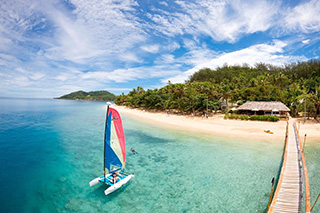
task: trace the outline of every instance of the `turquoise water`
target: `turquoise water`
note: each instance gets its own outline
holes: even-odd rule
[[[308,139],[306,144],[304,153],[306,159],[308,172],[310,188],[310,192],[311,208],[314,203],[317,197],[320,192],[320,178],[319,180],[320,174],[320,141],[314,141],[311,143],[308,142]],[[318,200],[312,212],[320,212],[320,200]]]
[[[283,143],[275,144],[262,139],[254,142],[231,138],[214,137],[164,128],[137,120],[122,114],[127,144],[127,160],[126,169],[128,173],[134,172],[135,178],[124,188],[108,196],[104,195],[105,186],[99,185],[90,188],[88,184],[92,179],[102,174],[103,136],[104,132],[105,110],[104,103],[96,102],[32,99],[0,99],[0,182],[1,186],[0,203],[0,212],[59,212],[63,211],[90,212],[104,211],[125,212],[264,212],[268,202],[272,177],[277,174],[281,158]],[[132,146],[139,154],[133,155],[129,150]],[[318,167],[308,166],[310,171],[316,171]],[[319,156],[319,150],[315,156]]]

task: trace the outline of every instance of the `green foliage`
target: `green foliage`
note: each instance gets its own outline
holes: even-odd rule
[[[77,91],[66,95],[62,96],[56,99],[78,100],[84,100],[103,101],[113,101],[116,97],[117,96],[107,91],[97,91],[87,92],[81,91]]]
[[[240,119],[243,120],[249,120],[249,116],[247,115],[240,115]]]
[[[188,81],[183,84],[169,84],[159,89],[145,91],[142,87],[138,87],[127,94],[122,94],[115,99],[116,104],[134,107],[141,107],[146,109],[163,110],[176,110],[187,113],[204,112],[210,112],[218,110],[222,110],[229,111],[229,105],[240,105],[248,101],[280,101],[290,108],[292,116],[297,116],[299,112],[303,112],[306,105],[307,114],[316,117],[320,110],[320,100],[319,96],[320,92],[320,60],[309,60],[311,61],[294,63],[283,66],[275,66],[258,62],[253,68],[246,65],[238,66],[227,66],[219,67],[214,70],[207,68],[202,69],[190,76]],[[228,114],[225,118],[234,117],[233,119],[247,120],[249,117],[239,116]],[[250,119],[261,120],[271,120],[276,118],[250,116]]]
[[[232,114],[226,114],[224,117],[224,119],[233,119],[244,120],[248,120],[255,121],[253,120],[260,121],[270,121],[274,122],[279,121],[279,117],[275,116],[265,115],[255,115],[247,116],[249,115]]]
[[[264,115],[251,115],[249,118],[249,120],[254,121],[254,120],[257,121],[270,121],[275,122],[280,120],[280,118],[276,116]]]

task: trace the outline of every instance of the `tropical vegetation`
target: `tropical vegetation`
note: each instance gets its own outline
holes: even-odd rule
[[[235,114],[231,113],[233,114],[226,113],[228,114],[225,114],[224,119],[228,119],[243,120],[251,120],[266,121],[270,121],[275,122],[280,120],[280,118],[276,116],[266,115],[254,115],[248,116],[250,115]]]
[[[245,64],[241,66],[227,66],[219,67],[213,70],[208,68],[201,69],[197,72],[190,76],[188,80],[184,83],[173,84],[169,81],[167,85],[159,89],[150,90],[152,89],[145,90],[141,87],[137,87],[128,93],[116,97],[115,103],[119,105],[123,105],[131,107],[155,110],[171,110],[189,114],[194,113],[209,113],[213,111],[220,110],[229,111],[229,106],[235,106],[240,105],[248,101],[280,101],[290,108],[292,116],[296,116],[301,112],[306,111],[308,116],[312,116],[316,118],[319,113],[320,101],[320,60],[311,60],[306,62],[293,63],[281,66],[259,63],[252,68]]]

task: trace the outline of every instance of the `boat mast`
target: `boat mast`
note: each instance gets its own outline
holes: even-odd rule
[[[109,104],[107,104],[106,117],[105,125],[104,140],[104,155],[103,160],[104,168],[103,166],[104,175],[104,179],[106,179],[105,168],[105,156],[106,142],[106,133],[107,123],[109,108]]]

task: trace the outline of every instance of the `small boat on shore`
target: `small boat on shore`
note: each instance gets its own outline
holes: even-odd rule
[[[264,130],[264,132],[269,134],[273,134],[274,132],[270,130]]]
[[[125,168],[126,152],[125,140],[123,128],[121,119],[120,115],[116,109],[107,106],[107,111],[105,127],[104,144],[104,173],[103,175],[92,180],[88,185],[93,186],[100,182],[110,186],[103,192],[107,195],[115,191],[120,188],[125,184],[132,178],[134,177],[134,174],[126,174],[122,172]]]

